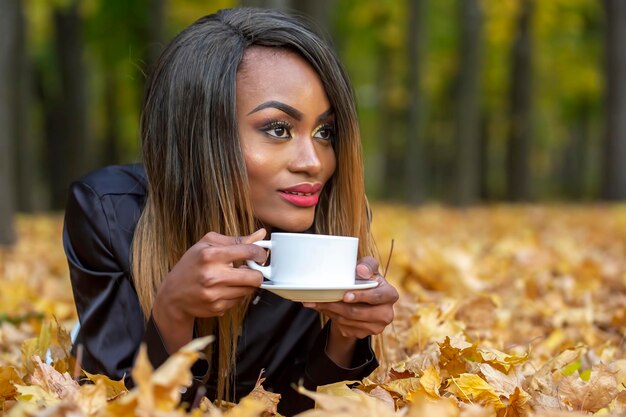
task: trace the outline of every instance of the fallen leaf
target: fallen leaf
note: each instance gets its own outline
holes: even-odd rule
[[[16,396],[18,392],[16,388],[15,389],[15,384],[20,385],[24,385],[24,382],[18,374],[16,369],[12,366],[0,366],[0,404],[8,399],[12,399]]]
[[[88,380],[96,384],[101,382],[106,389],[106,396],[109,401],[114,399],[128,392],[124,383],[124,377],[118,381],[113,380],[108,377],[104,375],[95,374],[91,374],[85,371],[83,371],[86,376]]]
[[[590,378],[588,382],[583,381],[578,375],[574,375],[563,378],[559,384],[559,396],[561,400],[576,410],[582,411],[586,411],[594,413],[605,407],[618,395],[617,382],[614,373],[608,370],[603,364],[593,369]]]
[[[78,383],[72,379],[68,372],[62,374],[50,365],[43,363],[39,357],[33,357],[33,362],[36,367],[31,377],[31,383],[39,386],[55,395],[60,399],[64,399],[73,396],[79,388]]]
[[[495,389],[479,376],[475,374],[470,374],[466,373],[461,375],[457,378],[451,377],[451,382],[447,389],[451,393],[463,400],[472,403],[477,403],[484,406],[491,406],[497,410],[505,407]]]
[[[256,400],[264,405],[264,409],[262,415],[265,416],[272,416],[277,414],[277,407],[281,397],[281,395],[276,393],[272,393],[265,390],[262,385],[265,379],[260,377],[254,388],[246,397]]]

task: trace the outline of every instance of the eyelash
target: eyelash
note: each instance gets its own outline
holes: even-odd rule
[[[288,132],[291,138],[291,131],[293,127],[290,123],[280,120],[272,120],[259,129],[266,134],[274,138],[282,138],[284,137],[271,135],[269,132],[275,129],[279,128],[283,128]]]
[[[279,120],[274,120],[265,124],[260,130],[271,137],[279,139],[287,139],[281,136],[276,136],[269,133],[274,129],[281,128],[286,130],[291,138],[291,130],[293,129],[293,125],[287,121]],[[329,131],[329,138],[318,138],[320,139],[330,141],[334,141],[335,135],[335,128],[334,124],[327,123],[323,123],[317,127],[314,131],[314,135],[323,130]]]
[[[334,124],[327,123],[323,123],[318,127],[316,128],[314,132],[315,132],[314,135],[323,130],[327,130],[329,133],[329,137],[327,138],[319,138],[325,140],[332,142],[334,142],[335,136],[335,128]]]

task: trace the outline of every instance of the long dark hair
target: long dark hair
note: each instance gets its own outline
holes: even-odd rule
[[[239,140],[236,110],[236,76],[245,51],[251,45],[288,49],[303,56],[319,75],[336,116],[337,141],[334,145],[337,162],[335,174],[325,187],[316,211],[314,230],[319,233],[360,237],[359,256],[374,255],[374,247],[369,231],[361,154],[361,147],[353,92],[346,74],[331,47],[301,21],[280,11],[249,8],[223,10],[200,19],[177,35],[158,59],[147,86],[141,122],[142,153],[148,180],[148,198],[134,236],[132,259],[133,278],[144,314],[148,317],[157,291],[163,279],[188,248],[210,231],[236,236],[251,234],[256,226],[248,191],[247,173]],[[198,334],[219,333],[217,399],[228,398],[239,328],[247,307],[247,302],[218,319],[198,320],[196,324]]]

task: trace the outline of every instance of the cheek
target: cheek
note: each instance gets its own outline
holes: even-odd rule
[[[333,148],[331,147],[328,152],[324,157],[325,161],[324,165],[325,165],[327,173],[327,181],[333,175],[337,167],[337,160],[335,152]]]

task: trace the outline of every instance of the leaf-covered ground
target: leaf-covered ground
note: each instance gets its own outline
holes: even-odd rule
[[[384,355],[380,369],[363,381],[335,384],[307,394],[316,398],[317,407],[301,416],[566,416],[626,413],[626,206],[504,206],[459,210],[432,206],[418,209],[378,205],[374,207],[374,229],[384,267],[394,241],[387,277],[402,291],[394,323],[377,343]],[[76,320],[65,259],[60,243],[61,225],[59,217],[23,217],[18,220],[19,244],[13,251],[0,253],[0,411],[9,415],[82,416],[136,415],[179,416],[186,413],[178,407],[179,388],[189,382],[189,368],[204,340],[198,340],[154,371],[141,354],[132,375],[141,383],[129,393],[122,384],[97,375],[84,374],[68,354],[68,331]],[[272,416],[279,398],[263,390],[261,379],[253,394],[236,404],[216,406],[200,398],[194,416]]]

